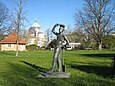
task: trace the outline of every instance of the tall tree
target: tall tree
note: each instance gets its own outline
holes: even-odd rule
[[[98,45],[98,49],[101,50],[102,48],[102,38],[109,33],[115,29],[115,20],[113,18],[115,10],[114,4],[113,6],[111,2],[115,0],[85,0],[85,4],[82,11],[79,11],[76,13],[75,14],[76,25],[78,25],[84,29],[85,29],[86,32],[93,38],[94,38],[94,39]]]
[[[24,3],[25,0],[16,0],[15,4],[16,8],[15,6],[15,12],[13,16],[14,16],[13,20],[14,26],[16,30],[17,36],[17,46],[16,53],[16,57],[18,57],[18,52],[19,38],[19,33],[21,29],[24,25],[23,26],[24,23],[23,22],[25,18],[25,15],[23,11]]]
[[[0,34],[4,34],[2,33],[6,32],[8,24],[7,24],[9,21],[9,11],[7,7],[6,8],[5,4],[0,1]]]

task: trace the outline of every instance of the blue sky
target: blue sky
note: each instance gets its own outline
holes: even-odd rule
[[[67,28],[68,24],[69,25],[72,27],[74,27],[75,22],[74,21],[74,17],[73,17],[75,13],[76,9],[81,9],[83,5],[83,0],[27,0],[27,1],[24,7],[24,11],[27,11],[26,16],[26,17],[29,22],[30,23],[26,25],[30,25],[27,27],[28,30],[28,27],[30,27],[33,22],[34,22],[36,16],[37,21],[40,25],[42,28],[44,32],[48,29],[51,29],[52,28],[54,24],[59,23],[65,24]],[[11,0],[2,0],[7,6],[8,8],[12,8]]]

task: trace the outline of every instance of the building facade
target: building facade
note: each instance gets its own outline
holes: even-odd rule
[[[46,43],[47,39],[46,34],[43,33],[42,30],[41,26],[40,26],[36,20],[35,21],[29,29],[28,33],[29,31],[28,38],[28,45],[36,44],[37,46],[41,47],[46,46]]]
[[[17,49],[17,37],[18,39],[18,50],[21,51],[26,51],[26,41],[19,38],[17,34],[15,33],[17,32],[12,32],[9,36],[4,38],[4,39],[0,41],[1,47],[1,51],[16,51]]]

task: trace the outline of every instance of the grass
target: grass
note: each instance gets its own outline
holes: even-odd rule
[[[64,51],[65,61],[65,63],[67,67],[66,71],[71,73],[71,77],[68,79],[62,79],[56,78],[58,79],[44,78],[36,78],[36,76],[40,74],[42,72],[47,72],[51,67],[52,61],[53,51],[46,51],[40,50],[42,51],[33,51],[23,52],[19,52],[19,58],[16,58],[15,56],[15,52],[0,52],[0,86],[115,86],[115,78],[114,73],[115,75],[113,68],[111,67],[112,59],[114,56],[114,51],[104,51],[106,50],[100,51],[95,50],[93,51],[89,50],[85,51],[86,50],[68,51]]]

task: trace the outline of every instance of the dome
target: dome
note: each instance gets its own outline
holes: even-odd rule
[[[31,27],[40,27],[40,26],[37,22],[36,20],[32,25]]]

